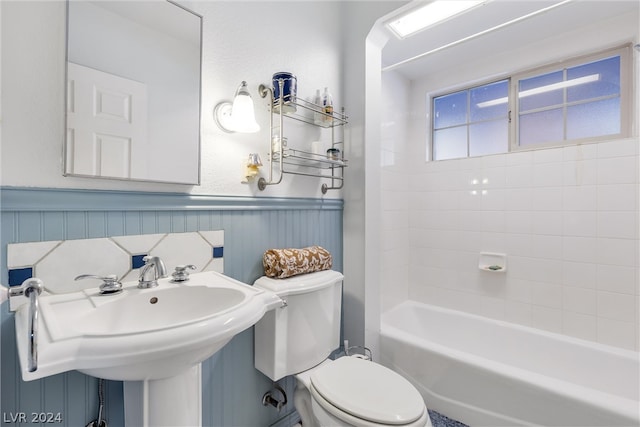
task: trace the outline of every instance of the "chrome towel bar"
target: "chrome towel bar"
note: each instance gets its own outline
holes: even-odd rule
[[[1,286],[0,303],[17,296],[23,296],[29,298],[29,306],[28,341],[29,345],[27,366],[29,372],[33,372],[37,370],[38,352],[37,354],[39,308],[38,297],[42,291],[43,287],[43,281],[37,278],[27,278],[20,286],[8,287]]]

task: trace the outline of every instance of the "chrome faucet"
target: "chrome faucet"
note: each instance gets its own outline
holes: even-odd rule
[[[156,256],[145,256],[142,260],[146,263],[140,270],[138,288],[152,288],[158,286],[157,279],[167,277],[166,268],[162,260]]]

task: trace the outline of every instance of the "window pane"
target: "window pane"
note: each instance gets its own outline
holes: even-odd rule
[[[615,98],[605,100],[572,106],[567,109],[567,139],[576,139],[617,134],[621,132],[620,121],[620,102],[619,98]]]
[[[629,86],[629,73],[624,70],[630,62],[630,50],[628,46],[586,57],[580,60],[573,59],[557,63],[534,71],[530,70],[497,82],[473,86],[432,99],[431,156],[434,160],[460,158],[507,152],[513,147],[530,148],[578,143],[592,138],[607,139],[626,137],[629,132],[624,119],[629,113],[629,97],[633,90]],[[514,117],[509,107],[514,107]]]
[[[434,132],[433,151],[433,160],[440,160],[467,157],[467,129],[466,125],[461,127],[458,127],[440,130]]]
[[[519,81],[519,91],[518,95],[519,101],[519,111],[523,112],[535,109],[559,105],[563,104],[563,89],[553,89],[552,85],[563,82],[563,70],[522,80]]]
[[[520,146],[550,142],[558,142],[563,140],[563,118],[562,109],[555,109],[534,113],[526,114],[520,116],[519,131],[519,142]]]
[[[567,70],[567,78],[568,82],[574,81],[576,82],[585,81],[585,83],[569,87],[567,91],[568,102],[572,102],[596,98],[606,96],[618,95],[620,92],[620,55],[614,57],[572,68]]]
[[[496,121],[484,122],[471,125],[469,129],[469,156],[477,156],[500,153],[504,153],[508,151],[508,124],[506,120],[498,120]]]
[[[471,122],[488,120],[500,117],[506,117],[508,113],[508,79],[502,81],[482,86],[475,88],[470,91],[471,102],[470,109]]]
[[[440,97],[434,98],[434,130],[466,123],[467,117],[467,91],[460,92]]]

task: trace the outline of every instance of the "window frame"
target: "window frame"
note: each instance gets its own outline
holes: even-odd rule
[[[509,149],[511,138],[511,98],[510,94],[511,88],[511,80],[509,76],[489,79],[485,81],[473,83],[473,85],[447,91],[440,94],[432,94],[429,99],[430,111],[430,115],[431,119],[429,123],[430,135],[430,151],[429,159],[433,160],[435,138],[434,138],[436,130],[442,130],[445,128],[435,129],[435,105],[436,99],[447,96],[463,92],[467,92],[466,120],[464,124],[446,127],[448,128],[461,127],[465,126],[466,132],[466,146],[467,156],[444,159],[441,160],[452,160],[465,158],[478,157],[495,154],[503,154],[499,153],[485,154],[474,156],[469,155],[471,151],[470,141],[470,129],[471,125],[482,123],[486,123],[497,120],[495,119],[482,120],[476,121],[472,121],[470,115],[470,108],[469,101],[473,90],[503,82],[506,82],[509,101],[506,117],[507,121],[507,151]]]
[[[527,69],[517,72],[506,73],[498,77],[477,80],[465,85],[461,85],[427,94],[429,108],[427,124],[428,134],[427,161],[440,161],[466,159],[496,154],[486,154],[478,156],[470,156],[462,157],[438,160],[434,160],[435,108],[435,99],[462,91],[468,91],[508,79],[508,136],[507,151],[501,154],[575,145],[629,138],[632,133],[633,86],[632,81],[632,44],[628,43],[623,45],[580,56],[572,57],[565,60]],[[519,131],[519,106],[517,101],[518,85],[521,80],[556,71],[560,71],[611,57],[620,56],[620,133],[614,134],[544,143],[530,144],[522,147],[518,139]],[[566,125],[566,116],[562,122]]]
[[[554,64],[539,67],[511,75],[511,85],[509,93],[510,99],[510,109],[512,116],[509,139],[509,152],[525,151],[555,147],[560,147],[611,140],[628,138],[631,133],[631,103],[630,99],[631,85],[630,54],[631,44],[621,46],[578,57],[571,58]],[[531,144],[526,146],[521,146],[519,139],[520,114],[516,95],[518,91],[518,85],[521,80],[557,71],[563,71],[567,69],[612,57],[620,56],[620,133],[552,142]],[[566,125],[566,117],[563,117],[563,124]]]

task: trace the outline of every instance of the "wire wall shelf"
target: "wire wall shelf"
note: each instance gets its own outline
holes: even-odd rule
[[[348,161],[343,158],[344,150],[340,151],[335,147],[340,146],[344,147],[344,141],[337,141],[335,135],[335,129],[347,124],[347,117],[343,110],[339,112],[326,112],[323,107],[299,98],[294,101],[284,102],[282,98],[274,99],[272,89],[261,84],[258,91],[263,98],[268,98],[271,115],[270,128],[269,179],[261,177],[258,182],[258,187],[261,191],[266,189],[269,185],[281,184],[284,174],[309,176],[329,180],[330,184],[324,183],[321,187],[323,195],[329,190],[342,189],[344,182],[344,168],[348,166]],[[286,141],[284,134],[284,128],[286,120],[294,120],[310,125],[331,130],[331,150],[335,150],[335,155],[288,148],[282,144],[273,144],[274,140],[279,142]],[[283,83],[281,79],[279,94],[283,93]]]

